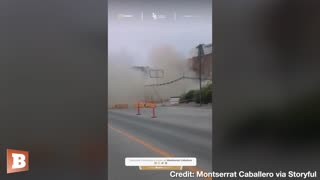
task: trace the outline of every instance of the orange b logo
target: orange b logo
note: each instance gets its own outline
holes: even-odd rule
[[[29,152],[27,151],[15,150],[11,149],[7,149],[7,173],[13,173],[27,171],[29,170]]]

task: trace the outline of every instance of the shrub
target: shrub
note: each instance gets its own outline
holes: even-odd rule
[[[180,99],[180,103],[185,103],[192,102],[194,99],[194,94],[195,90],[191,90],[181,96]]]
[[[184,103],[193,102],[200,103],[200,91],[198,90],[191,90],[186,93],[182,95],[181,94],[180,103]],[[212,102],[212,83],[210,83],[206,85],[201,89],[201,99],[203,104],[213,103]]]

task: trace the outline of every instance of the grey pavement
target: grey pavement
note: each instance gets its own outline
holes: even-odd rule
[[[171,154],[175,157],[197,157],[197,168],[206,171],[211,171],[212,149],[212,110],[207,108],[187,107],[178,107],[157,107],[156,112],[157,118],[152,118],[152,109],[141,109],[141,115],[136,115],[136,108],[121,110],[110,109],[108,112],[108,124],[113,127],[108,129],[108,179],[113,180],[122,180],[126,178],[134,179],[147,180],[151,179],[160,180],[171,179],[169,175],[169,171],[141,171],[136,167],[125,167],[125,157],[162,157],[161,155],[151,150],[116,131],[113,128],[118,129],[144,141],[153,146]]]

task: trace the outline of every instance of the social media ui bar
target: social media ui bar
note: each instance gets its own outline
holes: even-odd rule
[[[21,172],[28,171],[29,169],[29,152],[27,151],[17,150],[11,149],[7,149],[7,174]]]
[[[182,170],[184,165],[185,166],[196,166],[197,164],[197,159],[194,157],[167,157],[163,158],[159,157],[126,157],[125,160],[125,165],[128,166],[139,166],[139,170]]]

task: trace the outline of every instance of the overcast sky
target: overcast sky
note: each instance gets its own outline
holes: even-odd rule
[[[152,47],[156,47],[164,45],[168,45],[172,46],[182,55],[187,58],[189,56],[191,49],[201,43],[212,43],[212,0],[173,0],[169,1],[139,0],[121,1],[109,0],[108,7],[108,46],[109,54],[122,51],[130,53],[133,57],[134,64],[141,65],[146,65],[148,55]]]

